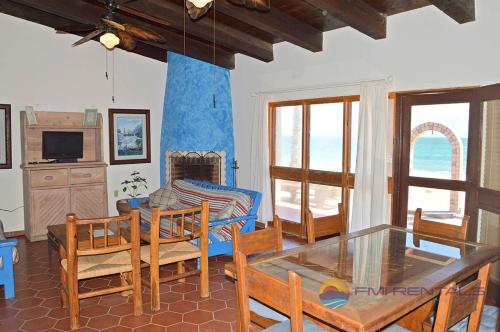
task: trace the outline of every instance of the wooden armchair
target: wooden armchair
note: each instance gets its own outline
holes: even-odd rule
[[[60,276],[61,284],[61,293],[63,305],[69,304],[71,329],[79,329],[79,300],[86,298],[133,290],[133,301],[134,315],[142,315],[142,308],[140,266],[140,243],[139,214],[138,210],[133,210],[130,215],[93,219],[79,219],[73,214],[68,214],[66,222],[66,258],[61,260]],[[123,274],[127,274],[132,272],[131,284],[122,282],[121,286],[87,292],[79,294],[78,281],[80,280],[116,274],[121,274],[124,281]],[[129,243],[121,234],[122,223],[130,223],[130,239]],[[78,235],[82,235],[86,238],[78,240]]]
[[[453,240],[460,240],[465,241],[467,237],[467,233],[469,221],[469,216],[466,215],[463,217],[461,226],[452,225],[428,220],[422,219],[422,209],[418,208],[415,212],[414,217],[413,231],[422,234],[426,235],[442,237],[447,238]]]
[[[332,236],[336,234],[344,235],[347,231],[347,228],[345,212],[341,203],[338,203],[338,214],[331,216],[317,218],[315,219],[312,212],[308,209],[306,213],[306,220],[307,242],[310,244],[315,243],[317,238],[328,236]]]
[[[247,266],[247,256],[243,253],[238,251],[234,253],[236,264],[238,279],[237,289],[239,302],[238,303],[240,315],[239,319],[240,331],[260,331],[261,327],[252,324],[249,306],[249,297],[255,298],[267,305],[290,317],[290,319],[276,324],[270,328],[274,331],[287,331],[298,332],[311,330],[318,331],[326,331],[311,321],[303,319],[301,279],[295,272],[288,271],[288,282],[278,280],[262,272]]]
[[[207,201],[203,201],[201,207],[178,210],[162,210],[158,207],[152,207],[151,226],[149,234],[141,237],[151,243],[141,247],[141,260],[149,265],[150,273],[150,280],[142,280],[145,285],[151,288],[152,301],[151,305],[152,311],[158,311],[160,307],[160,283],[176,280],[199,274],[201,281],[200,289],[201,297],[209,297],[208,274],[208,235],[209,205]],[[160,276],[160,266],[177,263],[177,274],[172,276]],[[160,237],[160,225],[161,221],[168,222],[169,232],[169,237]],[[199,259],[199,269],[191,269],[184,262],[193,259]],[[191,242],[198,239],[199,248]]]

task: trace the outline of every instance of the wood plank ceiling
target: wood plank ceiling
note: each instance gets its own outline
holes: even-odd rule
[[[229,69],[234,69],[234,54],[239,53],[267,62],[273,61],[273,44],[286,41],[313,52],[322,51],[324,32],[349,26],[375,39],[382,39],[386,37],[387,16],[430,5],[434,5],[458,23],[465,23],[475,20],[475,0],[281,0],[271,0],[271,9],[267,12],[260,12],[237,6],[225,0],[216,0],[215,11],[211,9],[206,16],[194,22],[186,15],[184,0],[131,0],[119,7],[118,18],[123,21],[148,28],[164,36],[167,41],[164,45],[139,41],[134,52],[141,55],[166,62],[166,51],[185,52],[189,56],[209,62],[213,62],[214,46],[214,12],[215,14],[215,63]],[[0,12],[52,27],[58,28],[77,23],[96,24],[104,12],[103,0],[0,0]],[[186,38],[184,41],[184,23],[186,28]]]

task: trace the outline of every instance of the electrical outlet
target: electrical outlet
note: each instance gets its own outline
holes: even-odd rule
[[[118,197],[118,190],[115,190],[114,192],[114,196],[115,198]]]

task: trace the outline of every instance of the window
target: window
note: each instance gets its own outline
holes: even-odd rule
[[[357,122],[359,110],[359,96],[345,97],[275,103],[270,103],[271,143],[271,172],[275,213],[284,220],[284,231],[299,235],[303,234],[303,225],[306,209],[310,209],[315,217],[322,217],[338,214],[338,203],[343,203],[345,211],[349,210],[350,194],[349,189],[353,189],[354,181],[353,171],[355,167],[350,165],[356,160],[355,149],[351,154],[351,149],[356,148],[357,132]]]

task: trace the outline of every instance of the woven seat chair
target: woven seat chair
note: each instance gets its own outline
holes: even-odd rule
[[[160,307],[160,283],[176,280],[182,280],[187,277],[200,274],[200,297],[209,297],[208,276],[208,230],[209,208],[208,202],[203,201],[200,207],[178,210],[160,210],[159,206],[151,208],[151,227],[148,233],[143,233],[142,239],[150,243],[150,245],[141,246],[141,260],[149,265],[150,277],[142,280],[143,284],[151,288],[152,299],[151,304],[152,311],[158,311]],[[177,263],[177,275],[160,276],[160,266]],[[169,237],[160,237],[160,223],[162,219],[170,224]],[[199,269],[193,269],[186,265],[185,261],[199,259]]]
[[[133,291],[133,311],[136,316],[142,314],[142,306],[140,268],[140,222],[138,209],[133,209],[130,215],[93,219],[79,219],[73,214],[67,215],[66,226],[66,258],[61,259],[60,266],[61,294],[63,306],[69,305],[71,329],[79,329],[79,300],[87,298],[121,292]],[[79,280],[106,276],[120,273],[122,282],[120,286],[80,293],[78,285]],[[130,238],[128,242],[122,234],[122,228],[126,222],[130,228]],[[87,234],[85,239],[78,240],[78,234]],[[81,232],[82,227],[88,231]]]

